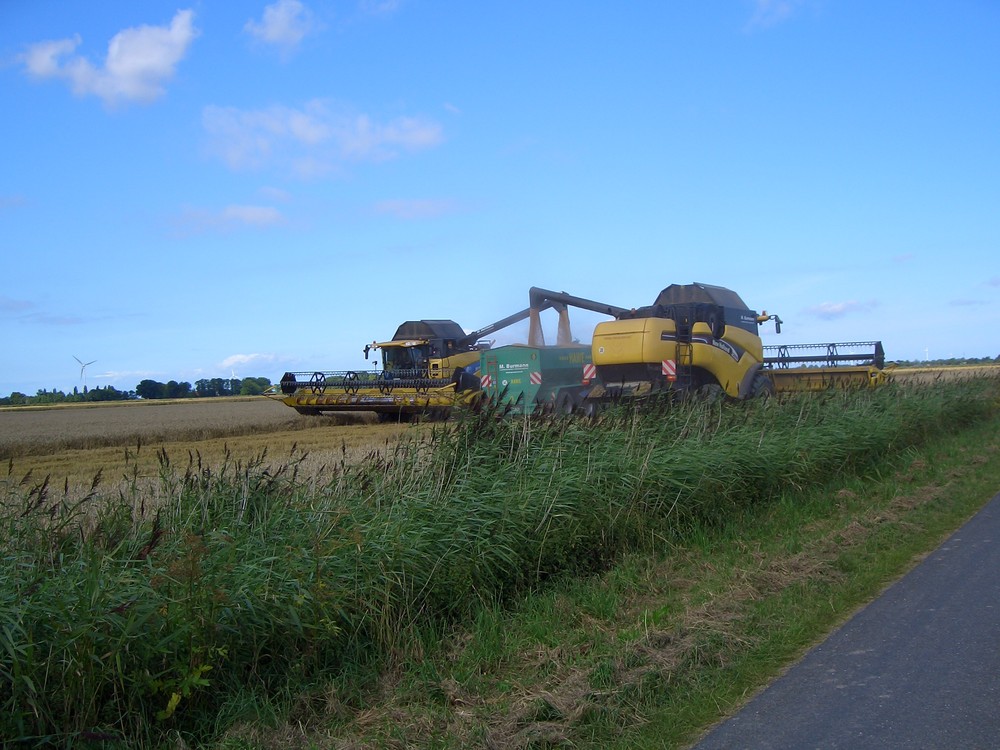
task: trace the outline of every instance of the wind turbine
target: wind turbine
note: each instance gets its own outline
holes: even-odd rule
[[[84,385],[85,390],[86,388],[85,371],[86,367],[96,362],[96,360],[84,363],[73,354],[73,358],[80,364],[80,378]]]

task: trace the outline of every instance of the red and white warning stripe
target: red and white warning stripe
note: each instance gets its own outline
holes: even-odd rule
[[[529,380],[530,384],[536,385],[540,385],[542,382],[542,376],[541,372],[537,371],[532,371],[529,375]]]
[[[589,384],[590,381],[596,378],[596,367],[592,363],[588,363],[583,366],[583,384]]]
[[[492,384],[492,377],[488,374],[484,374],[486,375],[481,376],[481,388],[489,388]]]
[[[674,360],[667,359],[662,361],[662,365],[661,370],[662,374],[668,381],[672,382],[676,381],[676,364]]]

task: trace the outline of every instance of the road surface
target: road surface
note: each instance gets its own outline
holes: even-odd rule
[[[751,749],[915,748],[926,749],[1000,748],[1000,494],[936,550],[733,716],[710,731],[694,748],[698,750]]]

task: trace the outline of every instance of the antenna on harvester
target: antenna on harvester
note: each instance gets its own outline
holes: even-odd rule
[[[78,358],[74,354],[73,357],[80,365],[80,379],[84,384],[84,388],[86,389],[85,371],[86,367],[96,362],[96,360],[91,361],[85,363]]]

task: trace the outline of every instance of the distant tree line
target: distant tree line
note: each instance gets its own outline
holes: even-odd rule
[[[271,385],[271,381],[264,377],[198,379],[193,387],[191,383],[172,380],[164,383],[149,379],[142,380],[133,390],[121,391],[111,386],[89,388],[85,385],[81,391],[76,386],[70,394],[59,390],[39,389],[33,397],[14,390],[8,397],[0,397],[0,406],[22,406],[145,399],[174,399],[245,395],[259,395]]]
[[[928,360],[895,360],[896,364],[901,367],[918,367],[982,365],[1000,364],[1000,355],[994,358],[988,357],[968,357]]]
[[[174,399],[194,397],[211,397],[245,395],[259,395],[272,384],[266,377],[248,377],[240,379],[236,378],[228,379],[222,378],[200,379],[195,382],[194,387],[188,382],[179,382],[172,380],[166,383],[145,379],[136,386],[135,394],[141,399]]]

